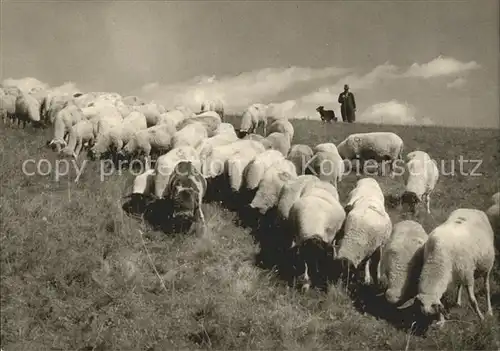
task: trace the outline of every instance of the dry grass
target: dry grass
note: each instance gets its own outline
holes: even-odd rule
[[[46,158],[54,164],[56,159],[52,151],[43,148],[50,132],[39,130],[17,130],[3,125],[0,134],[1,173],[0,215],[1,225],[1,349],[6,350],[152,350],[204,348],[211,349],[395,349],[447,349],[499,349],[500,277],[498,263],[492,282],[495,317],[480,323],[469,306],[452,309],[451,321],[442,331],[430,330],[426,337],[413,336],[408,340],[408,331],[398,329],[390,322],[371,314],[377,312],[368,306],[363,314],[339,287],[331,287],[327,293],[312,291],[304,295],[288,287],[271,272],[255,267],[254,256],[259,250],[248,230],[235,226],[236,214],[213,204],[204,207],[210,229],[203,235],[171,235],[153,231],[145,224],[126,216],[122,210],[122,198],[130,189],[132,178],[128,173],[114,175],[100,182],[98,165],[89,163],[78,183],[73,183],[74,174],[55,181],[53,176],[25,176],[20,168],[24,160]],[[471,130],[418,127],[331,124],[324,126],[317,122],[293,120],[296,131],[295,143],[313,144],[329,141],[338,142],[350,133],[377,130],[395,131],[406,141],[406,152],[419,148],[430,153],[436,159],[457,160],[461,154],[467,159],[483,160],[480,177],[442,176],[433,198],[431,216],[422,215],[420,221],[429,232],[457,207],[471,207],[485,209],[492,194],[498,190],[499,168],[499,139],[497,130]],[[378,178],[385,193],[399,192],[403,187],[402,179]],[[352,174],[339,185],[339,193],[343,201],[357,178]],[[482,280],[477,286],[481,308],[484,312]],[[399,212],[390,210],[394,222],[400,219]]]

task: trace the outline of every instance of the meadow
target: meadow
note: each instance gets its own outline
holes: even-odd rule
[[[381,315],[380,300],[356,305],[340,286],[330,286],[327,292],[312,290],[304,294],[288,286],[274,271],[257,266],[255,262],[260,249],[249,230],[238,225],[238,215],[214,203],[203,205],[209,229],[202,235],[171,234],[152,230],[147,224],[129,216],[122,210],[123,196],[130,192],[133,176],[126,171],[100,179],[98,162],[89,162],[76,183],[74,169],[56,181],[54,174],[26,176],[22,170],[23,161],[47,159],[54,166],[58,156],[44,145],[52,131],[29,128],[22,130],[0,124],[1,185],[0,200],[0,266],[1,332],[0,347],[4,350],[90,350],[249,349],[425,350],[500,350],[500,256],[496,256],[495,271],[491,280],[494,315],[481,323],[472,310],[464,293],[463,308],[451,308],[451,320],[440,330],[431,329],[425,336],[417,336]],[[433,127],[356,124],[323,124],[316,121],[292,120],[295,130],[294,143],[317,144],[321,142],[338,142],[351,133],[373,131],[394,131],[405,140],[405,153],[418,149],[425,151],[443,164],[444,170],[431,199],[431,214],[421,213],[417,219],[428,232],[445,220],[451,211],[460,207],[487,209],[492,194],[499,190],[500,168],[500,140],[498,130],[460,129]],[[380,183],[385,194],[398,194],[404,189],[403,178],[375,177]],[[340,200],[344,201],[356,182],[357,176],[351,173],[339,185]],[[481,310],[485,311],[483,280],[476,280],[476,289]],[[399,209],[387,208],[394,224],[403,218]],[[470,160],[459,170],[459,159]],[[239,118],[230,117],[236,126]],[[455,299],[453,291],[446,299]]]

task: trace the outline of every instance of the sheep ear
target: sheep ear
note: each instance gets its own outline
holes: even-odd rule
[[[406,301],[406,302],[399,306],[397,306],[397,310],[398,309],[400,310],[405,309],[413,305],[415,301],[416,297],[414,297],[410,299]]]

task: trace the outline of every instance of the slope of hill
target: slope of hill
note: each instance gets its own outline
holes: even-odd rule
[[[468,349],[500,349],[500,268],[498,255],[492,282],[494,316],[481,323],[468,304],[451,310],[451,319],[442,331],[431,330],[426,337],[413,336],[379,315],[379,310],[368,301],[364,310],[354,305],[341,288],[332,286],[327,293],[315,291],[304,294],[289,288],[269,271],[255,267],[254,256],[259,250],[248,230],[236,225],[236,214],[213,204],[204,205],[209,228],[204,236],[170,235],[150,230],[147,225],[125,215],[121,208],[124,196],[129,192],[134,176],[127,171],[104,176],[97,162],[86,162],[78,182],[74,182],[77,171],[73,163],[67,173],[56,179],[57,156],[45,147],[51,131],[27,129],[22,131],[1,124],[0,134],[1,176],[0,208],[1,336],[0,345],[3,350],[155,350],[205,348],[212,349],[279,349],[288,348],[421,350]],[[417,149],[429,152],[438,162],[443,173],[431,201],[432,215],[422,214],[419,220],[428,232],[444,220],[451,211],[459,207],[487,208],[491,195],[498,190],[500,152],[498,130],[466,130],[431,127],[324,124],[303,120],[295,120],[295,143],[315,144],[328,141],[339,142],[350,133],[383,130],[397,132],[405,141],[405,153]],[[377,177],[385,193],[400,192],[404,186],[402,178]],[[340,196],[343,201],[356,182],[356,174],[350,174],[339,185]],[[481,310],[485,310],[483,280],[476,283]],[[397,210],[389,210],[394,223],[402,218]],[[76,166],[82,167],[83,158]]]

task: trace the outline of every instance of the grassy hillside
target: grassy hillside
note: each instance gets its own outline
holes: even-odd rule
[[[133,177],[126,172],[99,179],[99,163],[88,163],[77,184],[74,170],[56,182],[53,174],[28,176],[22,173],[22,161],[46,159],[55,167],[56,156],[44,146],[51,132],[47,130],[17,130],[0,124],[1,186],[0,200],[1,346],[2,350],[153,350],[202,348],[207,349],[308,349],[391,350],[500,349],[500,270],[497,256],[496,271],[492,279],[492,300],[495,316],[480,323],[469,305],[464,291],[464,307],[452,309],[451,320],[441,331],[431,330],[426,337],[410,336],[408,331],[398,329],[393,322],[378,317],[380,302],[367,303],[364,310],[353,304],[342,289],[333,286],[327,293],[312,291],[304,294],[289,288],[270,271],[255,267],[254,258],[259,249],[248,230],[236,226],[237,215],[213,204],[207,204],[204,209],[209,228],[204,236],[172,235],[150,230],[147,225],[125,215],[122,209],[122,196],[129,193]],[[458,207],[487,208],[491,195],[498,190],[500,156],[498,130],[467,130],[427,127],[321,124],[313,121],[295,120],[295,143],[315,144],[328,141],[338,142],[350,133],[381,130],[397,132],[405,141],[406,152],[418,149],[429,152],[437,161],[444,160],[445,171],[449,173],[453,159],[457,165],[461,155],[467,160],[481,160],[480,176],[442,175],[431,202],[432,215],[422,214],[419,219],[426,230],[430,231]],[[394,179],[378,178],[385,193],[400,192],[404,185],[401,177]],[[354,173],[340,183],[339,191],[342,202],[357,181]],[[485,311],[483,280],[477,280],[476,287],[481,310]],[[401,219],[398,211],[389,210],[394,224]],[[464,171],[470,171],[476,164],[465,164]]]

